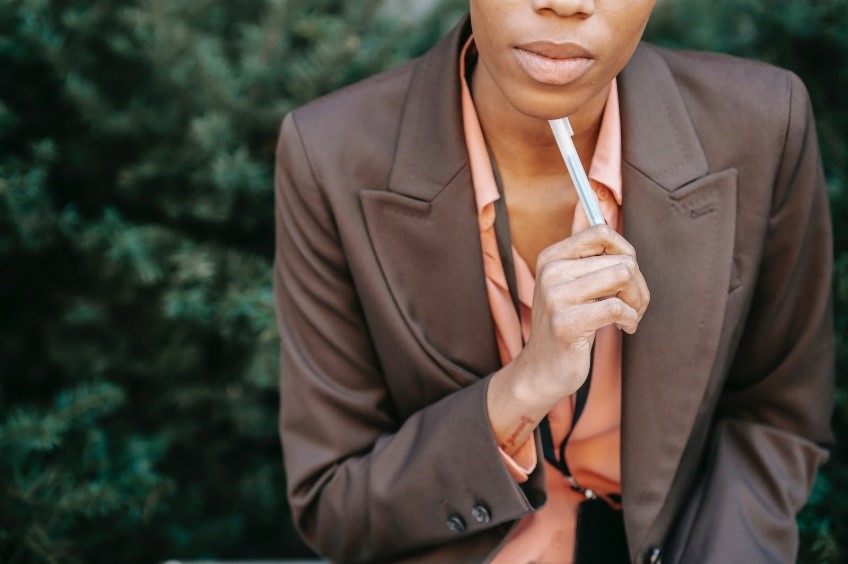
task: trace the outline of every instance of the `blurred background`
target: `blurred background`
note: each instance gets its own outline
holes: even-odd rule
[[[300,558],[310,555],[293,530],[287,506],[276,421],[278,346],[271,291],[273,240],[273,158],[278,125],[286,112],[320,95],[421,54],[454,25],[465,9],[466,1],[214,0],[0,0],[0,562],[160,562],[167,559]],[[646,38],[668,46],[722,51],[767,61],[793,70],[806,82],[815,107],[835,226],[839,390],[834,424],[838,438],[848,436],[848,191],[848,0],[661,0]],[[838,444],[798,522],[803,535],[801,562],[848,562],[848,447]]]

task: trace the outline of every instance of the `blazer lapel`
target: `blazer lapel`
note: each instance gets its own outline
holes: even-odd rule
[[[667,65],[653,49],[641,45],[620,77],[625,202],[623,206],[624,237],[635,247],[639,264],[651,292],[651,303],[634,336],[624,334],[622,368],[622,481],[625,523],[634,556],[643,550],[642,542],[664,505],[684,449],[700,411],[715,360],[731,276],[736,216],[736,171],[732,169],[709,174],[706,157]]]
[[[404,111],[388,189],[360,191],[360,199],[372,244],[395,302],[410,330],[422,347],[445,372],[461,384],[469,384],[500,366],[486,290],[477,216],[462,124],[458,58],[462,44],[471,32],[468,18],[419,61],[414,70]]]

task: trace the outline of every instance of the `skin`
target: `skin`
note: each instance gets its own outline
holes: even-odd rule
[[[514,246],[535,273],[535,281],[531,335],[520,355],[493,375],[487,389],[488,414],[497,443],[512,456],[556,403],[577,391],[589,374],[591,349],[596,330],[611,323],[631,334],[635,332],[651,298],[632,246],[612,228],[600,225],[571,235],[570,228],[578,199],[568,176],[546,120],[568,116],[575,131],[574,141],[586,170],[591,162],[611,81],[622,70],[637,46],[654,5],[655,0],[470,0],[471,18],[479,59],[472,76],[472,91],[480,122],[502,174]],[[590,53],[592,62],[585,74],[565,85],[545,84],[530,77],[517,62],[515,47],[539,40],[578,43]]]

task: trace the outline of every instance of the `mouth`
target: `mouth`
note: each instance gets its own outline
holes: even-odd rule
[[[577,43],[567,42],[563,43],[547,41],[537,41],[516,46],[513,50],[517,63],[530,78],[540,83],[561,86],[569,84],[584,75],[594,65],[595,59],[589,51]]]

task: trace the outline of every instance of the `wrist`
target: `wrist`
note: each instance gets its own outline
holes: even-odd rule
[[[516,371],[514,394],[526,402],[530,402],[536,405],[544,405],[550,408],[562,399],[575,394],[586,378],[586,374],[581,375],[574,371],[574,363],[562,363],[552,368],[536,361],[537,357],[527,354],[530,349],[525,349],[515,358]]]
[[[538,413],[542,418],[564,395],[557,394],[546,385],[544,378],[532,365],[528,363],[519,355],[512,364],[514,365],[514,372],[511,380],[511,395],[519,406],[527,413]]]

